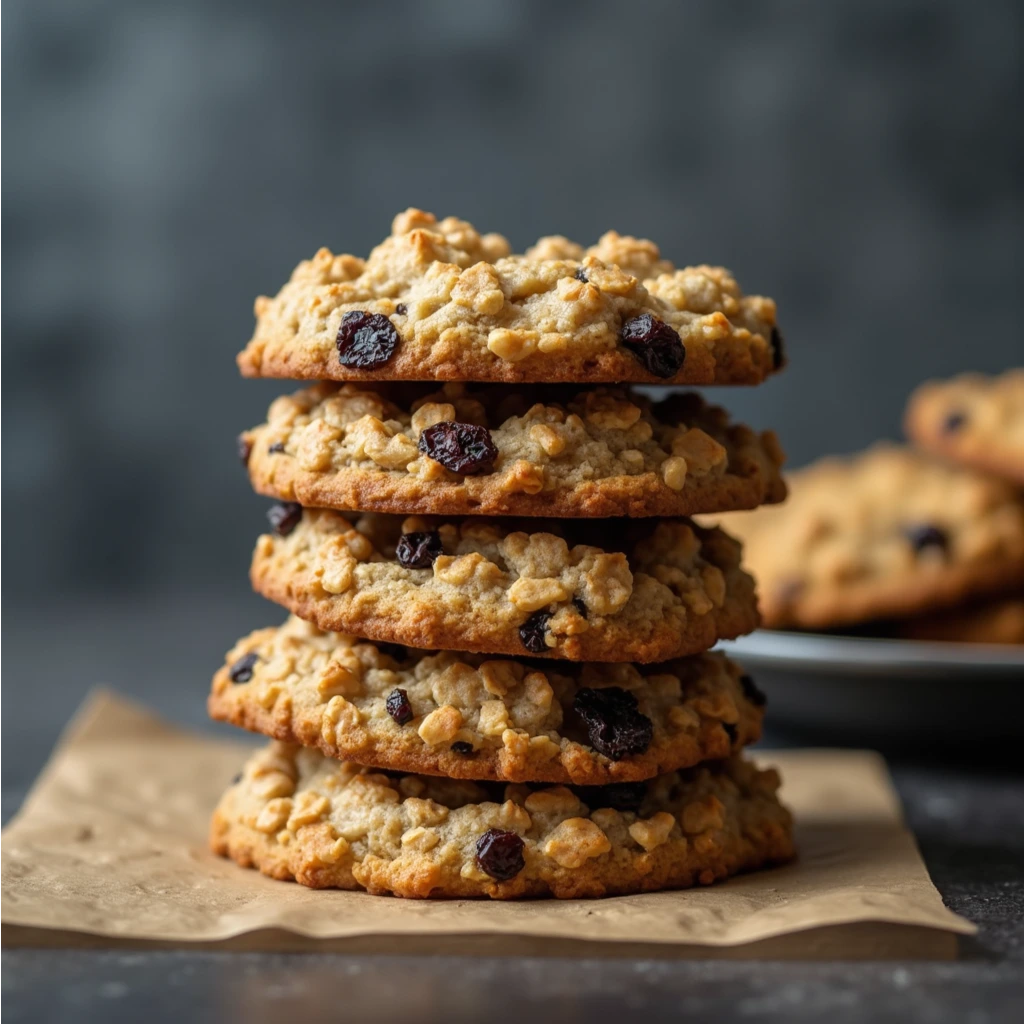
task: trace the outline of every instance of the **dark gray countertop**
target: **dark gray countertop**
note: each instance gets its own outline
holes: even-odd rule
[[[5,950],[3,954],[3,1007],[7,1022],[28,1021],[244,1021],[347,1019],[363,1022],[396,1020],[459,1021],[644,1019],[783,1020],[987,1022],[1016,1019],[1024,1008],[1024,780],[1005,769],[910,763],[891,757],[894,777],[935,883],[952,909],[980,925],[979,936],[964,943],[960,960],[946,963],[833,963],[362,956],[154,952]],[[178,721],[206,728],[203,705],[208,677],[235,635],[276,619],[274,610],[237,592],[222,598],[208,593],[202,598],[145,600],[114,608],[101,604],[60,610],[59,644],[53,629],[54,608],[45,617],[25,609],[5,609],[7,680],[2,754],[4,819],[15,810],[67,719],[91,685],[104,684],[136,697]]]

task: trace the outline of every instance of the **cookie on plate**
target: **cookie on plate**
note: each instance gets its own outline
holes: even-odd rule
[[[378,646],[350,636],[325,632],[293,616],[281,628],[256,631],[237,643],[214,678],[208,706],[212,717],[282,740],[319,748],[326,755],[383,768],[459,778],[596,785],[641,780],[707,760],[724,758],[759,739],[765,699],[751,679],[723,655],[708,653],[651,667],[494,659],[480,655]]]
[[[624,383],[758,384],[784,363],[773,300],[743,294],[727,270],[706,266],[675,269],[651,242],[608,233],[589,251],[563,238],[545,238],[524,255],[514,256],[501,235],[479,235],[469,223],[410,209],[395,218],[390,235],[366,260],[321,249],[312,260],[301,263],[275,298],[260,297],[255,304],[256,331],[237,361],[244,376],[302,379]]]
[[[942,464],[910,450],[881,445],[849,458],[829,458],[788,476],[790,495],[786,504],[714,518],[743,542],[745,564],[757,579],[764,624],[769,627],[829,628],[882,618],[908,616],[954,605],[970,597],[999,592],[1024,583],[1024,505],[1017,490],[1002,480]]]
[[[1024,598],[999,598],[988,601],[978,602],[927,615],[897,621],[886,626],[888,634],[910,639],[989,644],[1024,644]]]
[[[658,403],[625,388],[534,388],[529,395],[509,392],[507,386],[447,384],[441,390],[387,386],[323,384],[276,400],[268,412],[268,422],[242,435],[239,446],[257,492],[308,506],[408,514],[471,514],[584,517],[679,515],[747,508],[784,499],[785,491],[779,469],[784,458],[774,434],[731,424],[726,413],[694,395],[679,395]]]
[[[1024,369],[1014,369],[994,378],[970,373],[945,381],[931,381],[919,387],[910,398],[905,418],[905,429],[912,441],[922,449],[957,463],[993,473],[1024,486]]]
[[[698,528],[687,520],[489,520],[478,517],[448,519],[350,514],[278,504],[269,513],[275,532],[258,538],[250,574],[255,591],[322,628],[421,648],[564,658],[577,661],[657,662],[707,650],[716,642],[751,631],[759,624],[753,580],[740,567],[740,545],[720,530]]]
[[[739,872],[789,860],[794,856],[791,815],[777,800],[778,775],[737,758],[638,783],[575,791],[563,786],[544,788],[453,780],[431,776],[382,774],[355,764],[333,760],[312,749],[275,742],[249,760],[239,780],[224,794],[211,823],[211,846],[215,852],[278,879],[293,879],[309,887],[353,889],[405,897],[486,897],[505,899],[527,896],[589,897],[681,888],[714,882]]]

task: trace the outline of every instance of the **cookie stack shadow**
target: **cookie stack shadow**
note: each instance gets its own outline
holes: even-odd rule
[[[711,646],[758,626],[754,580],[741,568],[739,544],[718,528],[697,526],[688,516],[751,508],[785,498],[775,435],[757,434],[692,393],[655,400],[629,385],[758,384],[784,363],[771,300],[743,295],[727,271],[707,266],[675,269],[650,242],[609,233],[588,250],[555,236],[514,257],[501,235],[479,235],[468,223],[408,210],[367,260],[320,251],[274,298],[256,301],[257,331],[238,361],[244,375],[320,381],[272,403],[265,423],[240,437],[240,454],[256,491],[277,500],[253,554],[253,588],[291,613],[283,625],[254,632],[237,643],[213,679],[210,715],[272,738],[224,793],[211,827],[214,850],[279,879],[407,897],[603,896],[704,884],[793,857],[791,817],[777,799],[778,775],[747,760],[742,750],[760,736],[766,700],[750,677]]]

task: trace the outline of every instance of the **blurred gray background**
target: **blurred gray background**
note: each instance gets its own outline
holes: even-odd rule
[[[209,0],[8,0],[4,7],[3,394],[8,704],[6,767],[27,778],[84,690],[99,682],[140,694],[170,713],[199,722],[209,674],[236,634],[281,617],[247,592],[246,563],[267,503],[250,495],[234,451],[236,432],[261,420],[269,400],[288,385],[239,380],[232,358],[250,335],[253,296],[278,289],[296,262],[323,246],[363,254],[387,233],[392,215],[409,205],[461,216],[524,247],[541,234],[562,233],[589,243],[607,228],[652,237],[675,262],[721,262],[734,270],[744,288],[776,297],[791,356],[791,369],[762,389],[717,394],[756,426],[777,426],[793,464],[897,434],[904,397],[924,377],[1022,363],[1024,216],[1021,45],[1024,5],[1010,1],[650,2],[475,0],[364,4]]]

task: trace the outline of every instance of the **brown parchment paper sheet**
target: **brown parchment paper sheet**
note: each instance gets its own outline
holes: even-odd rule
[[[473,937],[491,945],[502,936],[522,952],[524,939],[658,944],[673,943],[712,947],[749,943],[810,929],[864,922],[887,922],[970,935],[975,927],[944,907],[902,818],[883,760],[868,752],[820,750],[773,752],[760,757],[782,769],[783,798],[797,814],[800,860],[792,865],[694,890],[582,901],[411,901],[357,893],[309,890],[293,883],[277,882],[211,855],[206,842],[208,818],[216,802],[252,745],[186,732],[109,693],[94,695],[77,715],[23,807],[2,835],[2,916],[5,944],[40,930],[169,943],[213,942],[255,933],[338,939],[358,936],[387,949],[386,937],[414,939]]]

